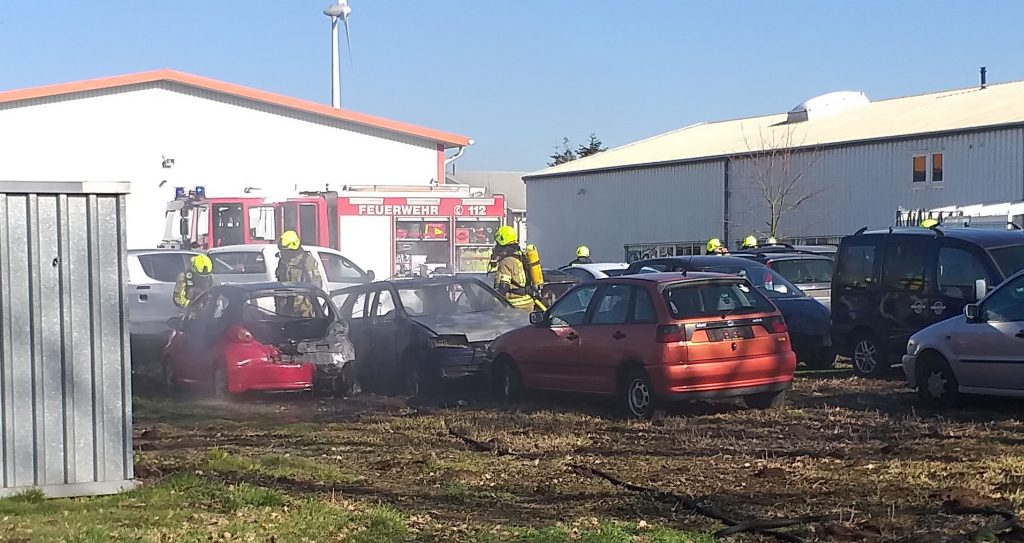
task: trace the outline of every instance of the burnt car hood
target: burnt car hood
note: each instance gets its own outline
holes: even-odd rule
[[[529,325],[529,315],[523,311],[512,309],[504,309],[500,311],[481,312],[456,315],[411,316],[410,319],[438,335],[465,335],[470,343],[491,341],[505,333]]]

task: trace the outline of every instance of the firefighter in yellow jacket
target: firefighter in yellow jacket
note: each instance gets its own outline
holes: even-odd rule
[[[173,293],[173,301],[179,308],[186,308],[197,298],[216,284],[212,274],[212,261],[206,254],[199,254],[191,258],[190,269],[180,273],[177,277]]]
[[[493,259],[497,261],[497,269],[494,281],[494,288],[500,294],[515,308],[531,313],[534,309],[534,302],[523,262],[523,254],[518,244],[518,236],[516,230],[509,226],[501,226],[495,234],[496,245],[494,251]]]
[[[322,276],[312,254],[302,248],[300,239],[297,233],[292,230],[284,231],[279,240],[279,261],[276,271],[276,277],[279,282],[288,283],[309,283],[319,288],[323,286]],[[314,301],[305,296],[296,295],[286,298],[278,298],[278,312],[283,314],[304,317],[308,318],[314,316],[313,305]]]

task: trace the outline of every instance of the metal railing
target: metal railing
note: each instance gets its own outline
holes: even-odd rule
[[[630,263],[640,260],[665,257],[699,255],[704,253],[706,245],[706,241],[678,241],[676,242],[638,243],[624,245],[625,262]]]

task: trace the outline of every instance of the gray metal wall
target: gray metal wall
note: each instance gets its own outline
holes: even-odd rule
[[[795,155],[791,171],[807,171],[807,187],[822,192],[782,219],[780,229],[782,235],[798,236],[849,233],[863,226],[884,227],[892,225],[897,207],[914,208],[931,208],[950,205],[1020,200],[1024,197],[1024,130],[1012,129],[990,131],[826,149],[807,154]],[[734,159],[731,166],[733,240],[750,231],[765,231],[766,207],[764,198],[752,180],[758,167],[753,159]],[[912,156],[943,152],[944,180],[940,183],[912,183]]]
[[[702,239],[712,227],[716,236],[722,230],[724,161],[597,173],[527,181],[527,202],[530,243],[537,244],[546,267],[565,264],[575,257],[575,248],[580,244],[589,245],[595,261],[622,261],[624,244],[648,241],[665,241]]]
[[[783,218],[780,231],[783,236],[829,235],[851,233],[862,226],[883,227],[893,224],[897,206],[920,208],[1024,199],[1024,130],[1004,129],[935,137],[821,149],[812,154],[794,155],[793,171],[807,170],[807,188],[823,192]],[[723,235],[724,159],[705,162],[579,174],[526,181],[531,242],[538,245],[546,262],[568,260],[579,243],[589,244],[597,260],[620,261],[625,243],[702,240]],[[767,212],[764,198],[752,182],[756,165],[752,159],[734,158],[729,165],[729,235],[733,242],[754,231],[765,232]],[[944,159],[944,181],[940,184],[912,184],[912,156],[942,152]],[[800,161],[812,164],[802,168]]]
[[[0,183],[0,355],[0,474],[2,478],[1,496],[35,486],[54,496],[108,493],[130,487],[132,477],[130,362],[123,281],[125,273],[124,194],[77,194],[64,192],[74,184]],[[109,192],[127,190],[126,184],[105,184]]]

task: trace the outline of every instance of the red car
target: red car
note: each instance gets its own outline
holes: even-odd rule
[[[352,382],[354,353],[344,325],[337,317],[333,305],[322,291],[310,285],[286,285],[279,283],[260,283],[216,286],[196,299],[189,307],[183,318],[175,317],[170,322],[174,332],[165,349],[164,374],[166,385],[172,389],[185,385],[205,387],[219,397],[253,391],[311,390],[318,377],[333,384]]]
[[[777,308],[744,278],[712,273],[655,273],[583,282],[568,292],[546,312],[531,314],[531,326],[507,333],[493,342],[488,353],[489,369],[498,392],[507,401],[515,401],[527,388],[615,395],[630,418],[649,418],[660,404],[671,401],[742,396],[751,408],[770,408],[780,406],[794,375],[796,360],[789,341],[786,324]]]

